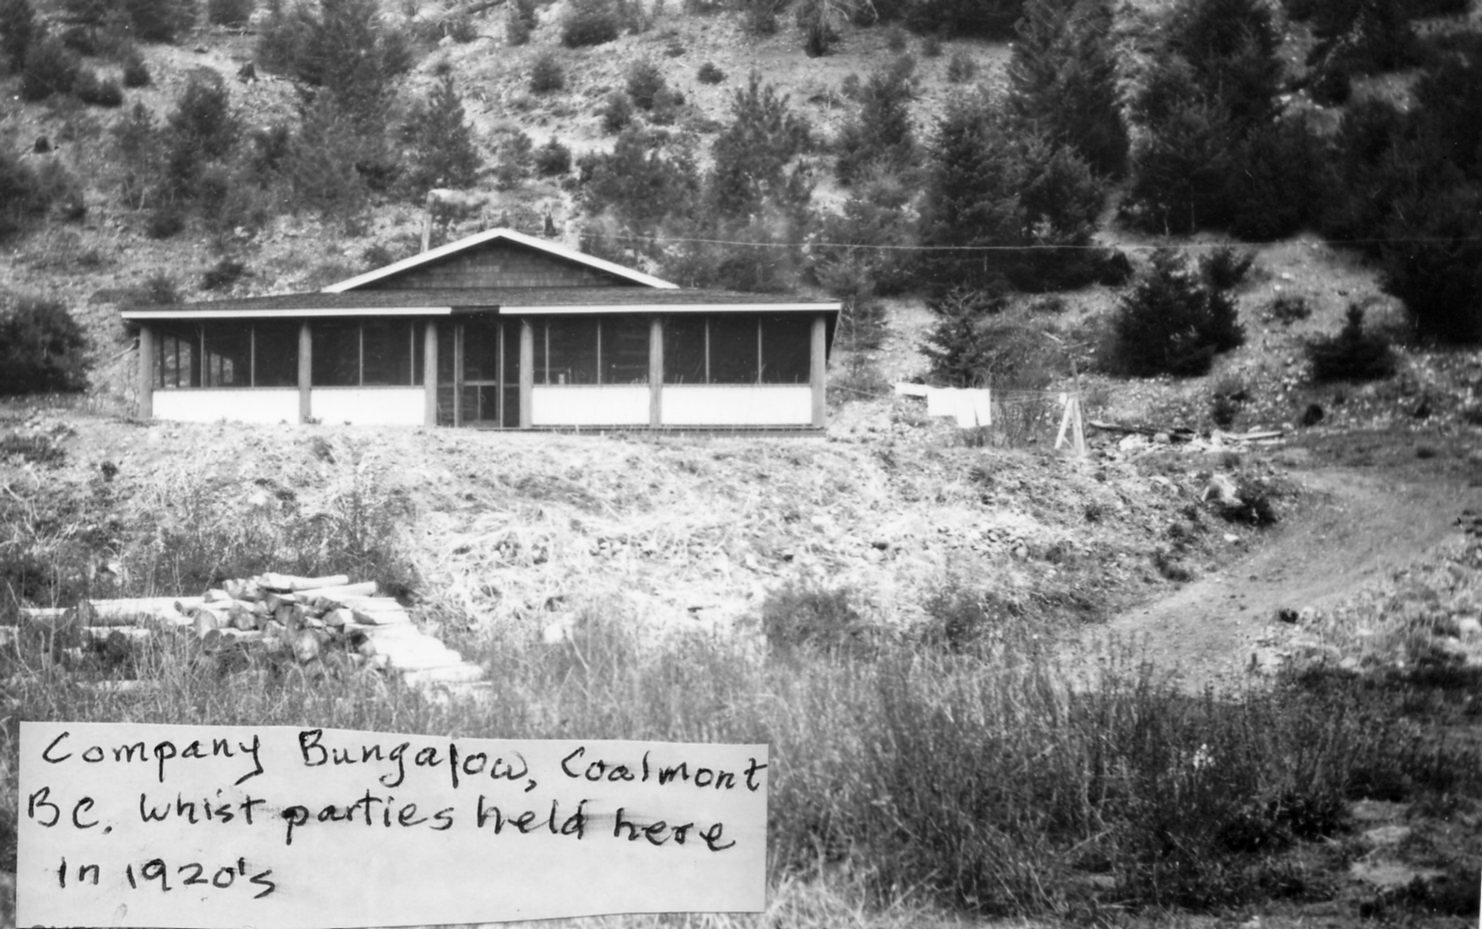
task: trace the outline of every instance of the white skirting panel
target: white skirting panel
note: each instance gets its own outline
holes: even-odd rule
[[[812,424],[812,391],[809,385],[665,385],[662,391],[662,421],[664,425],[694,426],[807,426]]]
[[[311,390],[310,403],[312,417],[322,423],[329,424],[348,423],[358,425],[398,425],[419,426],[425,422],[425,392],[423,387],[394,387],[338,388],[316,387]]]
[[[538,385],[533,388],[531,410],[532,426],[578,426],[591,425],[637,426],[649,424],[649,385]]]
[[[159,420],[201,422],[230,421],[273,424],[282,423],[296,424],[299,419],[299,393],[296,387],[283,388],[246,388],[214,389],[208,388],[156,389],[153,393],[153,417]]]

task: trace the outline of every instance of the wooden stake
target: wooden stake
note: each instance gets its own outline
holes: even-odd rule
[[[1067,435],[1071,422],[1071,409],[1069,399],[1066,394],[1060,393],[1059,399],[1063,406],[1063,415],[1054,445],[1054,450],[1059,450],[1065,443]]]

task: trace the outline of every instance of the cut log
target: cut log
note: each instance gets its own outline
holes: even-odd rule
[[[203,637],[209,633],[230,626],[230,618],[227,613],[212,606],[201,605],[191,610],[191,618],[197,635]]]
[[[290,605],[297,604],[300,600],[291,593],[269,592],[261,600],[266,604],[269,611],[276,612],[285,604]]]
[[[259,624],[257,615],[250,610],[239,606],[234,606],[230,612],[230,623],[233,628],[246,631],[257,629]]]
[[[444,668],[462,664],[462,657],[456,651],[442,649],[436,652],[430,651],[404,654],[394,653],[387,656],[390,668],[400,671],[423,671],[435,668]]]
[[[306,601],[312,603],[323,603],[329,606],[341,606],[345,598],[355,598],[374,597],[379,593],[378,585],[372,581],[305,591],[303,596]]]
[[[388,637],[370,637],[369,642],[370,654],[383,654],[394,657],[446,653],[452,651],[436,640],[426,636]]]
[[[34,607],[32,608],[21,608],[18,612],[18,618],[25,622],[48,626],[55,626],[64,622],[67,618],[70,609],[62,607]]]
[[[472,4],[463,10],[463,15],[472,16],[501,5],[507,0],[481,0]]]
[[[404,681],[409,685],[420,686],[439,683],[452,684],[470,683],[482,680],[486,677],[485,669],[480,666],[465,662],[445,667],[406,671],[402,676]]]
[[[391,610],[367,611],[352,610],[352,614],[356,622],[369,625],[381,626],[402,625],[411,625],[411,617],[404,609]]]
[[[319,657],[322,651],[322,643],[318,633],[307,630],[302,630],[291,637],[290,644],[295,659],[302,663],[307,663]]]
[[[342,606],[350,610],[355,622],[373,625],[381,625],[407,623],[411,622],[410,614],[393,598],[385,597],[352,597],[343,599]]]
[[[339,605],[355,610],[402,609],[401,605],[394,597],[360,596],[338,597]]]
[[[351,579],[346,575],[339,575],[311,578],[272,573],[266,573],[255,579],[259,586],[273,591],[292,592],[315,590],[338,587],[349,585]]]
[[[78,605],[79,618],[87,625],[133,625],[141,617],[180,623],[185,618],[190,608],[201,605],[205,600],[200,597],[185,598],[156,597],[108,600],[82,600]],[[182,606],[186,613],[182,615]]]

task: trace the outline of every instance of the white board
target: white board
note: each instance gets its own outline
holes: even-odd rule
[[[510,741],[291,727],[225,727],[22,722],[17,925],[308,929],[492,922],[634,912],[758,912],[765,905],[766,746],[616,741]]]

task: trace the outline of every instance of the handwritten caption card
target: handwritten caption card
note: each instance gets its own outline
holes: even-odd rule
[[[454,738],[315,728],[22,722],[17,897],[19,926],[102,926],[213,929],[270,926],[293,929],[469,923],[641,912],[756,912],[765,907],[766,745],[716,745],[626,741],[520,741]]]

